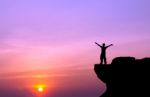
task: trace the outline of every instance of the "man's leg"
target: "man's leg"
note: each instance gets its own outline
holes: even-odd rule
[[[104,64],[106,65],[107,64],[107,60],[105,56],[104,58]]]
[[[100,60],[101,61],[100,64],[103,64],[103,57],[101,55]]]

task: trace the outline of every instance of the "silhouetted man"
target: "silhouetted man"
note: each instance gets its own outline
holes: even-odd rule
[[[104,42],[102,45],[102,46],[96,42],[94,43],[97,44],[100,48],[101,46],[101,52],[100,59],[101,63],[99,64],[103,64],[103,60],[105,65],[106,63],[107,65],[106,54],[106,49],[111,46],[113,46],[113,44],[111,44],[107,46],[106,47]]]

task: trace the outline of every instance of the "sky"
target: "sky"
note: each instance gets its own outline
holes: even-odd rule
[[[107,59],[108,63],[111,63],[112,59],[116,57],[123,56],[132,56],[139,59],[139,58],[150,57],[150,44],[149,46],[150,38],[150,5],[150,0],[0,0],[0,69],[0,85],[4,85],[0,90],[0,96],[7,97],[12,97],[13,94],[16,97],[33,97],[32,85],[40,83],[46,84],[48,93],[45,93],[45,97],[49,97],[51,95],[54,97],[98,97],[105,89],[104,84],[96,78],[93,69],[94,64],[99,63],[100,48],[93,43],[96,42],[100,44],[104,43],[108,44],[106,45],[113,44],[115,45],[111,47],[107,50]],[[52,90],[47,88],[52,85]],[[68,93],[69,90],[74,96]],[[88,82],[84,83],[84,81],[85,80]],[[83,85],[83,88],[80,86]],[[82,79],[83,81],[79,81]],[[13,84],[9,83],[12,82]]]

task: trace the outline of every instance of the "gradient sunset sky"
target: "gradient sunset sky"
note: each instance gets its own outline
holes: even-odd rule
[[[1,73],[0,80],[1,83],[7,83],[4,81],[10,81],[16,78],[23,84],[27,83],[34,84],[33,80],[27,80],[33,78],[38,74],[45,78],[50,76],[57,77],[56,79],[59,79],[59,76],[69,76],[70,72],[72,72],[67,70],[73,70],[72,79],[80,80],[83,77],[76,77],[80,75],[85,77],[87,81],[89,75],[93,79],[86,83],[90,86],[86,91],[98,91],[98,87],[93,87],[101,84],[92,71],[94,63],[99,63],[100,48],[94,44],[94,42],[110,44],[114,44],[114,46],[109,48],[107,52],[108,62],[109,64],[114,57],[123,56],[132,56],[137,58],[150,57],[150,14],[150,0],[0,0],[0,75]],[[83,97],[79,95],[75,97]],[[57,97],[64,97],[62,96],[54,96]],[[0,91],[4,90],[0,88]],[[67,96],[69,97],[73,97],[75,96]],[[10,97],[8,96],[2,96],[5,97]],[[93,81],[93,85],[91,85]],[[2,95],[0,92],[0,96]],[[88,96],[93,97],[95,96]]]

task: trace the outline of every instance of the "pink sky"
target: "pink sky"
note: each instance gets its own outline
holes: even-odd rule
[[[112,59],[116,57],[123,56],[132,56],[138,58],[150,57],[150,44],[149,46],[150,38],[150,16],[150,0],[126,0],[122,1],[118,0],[12,0],[1,0],[0,3],[0,44],[0,67],[1,69],[0,74],[8,74],[12,72],[17,73],[25,72],[25,76],[29,76],[27,72],[38,71],[42,71],[46,75],[48,74],[42,70],[49,70],[56,71],[63,70],[65,71],[73,68],[78,69],[89,70],[93,70],[93,66],[95,63],[99,63],[100,48],[93,43],[97,42],[101,44],[104,42],[109,45],[110,44],[114,44],[114,46],[109,48],[107,52],[108,63],[111,63]],[[30,77],[40,73],[32,73]],[[3,79],[4,76],[0,78]]]

